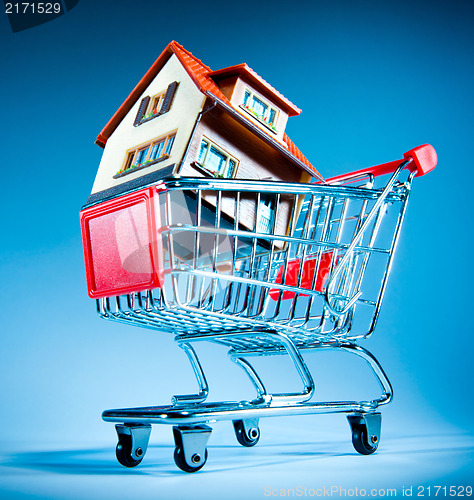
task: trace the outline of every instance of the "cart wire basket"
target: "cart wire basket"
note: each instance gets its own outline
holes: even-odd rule
[[[220,420],[232,420],[238,442],[247,448],[255,445],[260,438],[259,419],[263,417],[337,412],[347,414],[355,450],[363,455],[375,452],[380,441],[381,417],[378,407],[391,402],[392,386],[377,359],[357,342],[374,332],[414,177],[423,175],[436,166],[436,153],[429,144],[410,150],[399,160],[329,179],[325,183],[305,184],[260,181],[171,177],[150,186],[83,209],[81,219],[89,295],[96,299],[101,318],[174,334],[176,343],[185,351],[200,387],[196,394],[173,396],[171,405],[107,410],[101,415],[106,422],[115,422],[118,436],[117,460],[126,467],[138,466],[146,453],[152,424],[172,424],[175,443],[174,461],[181,470],[192,473],[202,468],[208,457],[207,445],[212,429],[208,424]],[[374,400],[314,402],[314,379],[301,354],[306,350],[338,350],[352,353],[367,362],[380,386],[382,395]],[[228,357],[246,373],[257,393],[253,400],[206,402],[210,388],[193,344],[200,342],[211,342],[228,347]],[[269,393],[250,360],[257,356],[288,355],[302,381],[302,390],[289,393]],[[386,180],[382,188],[375,187],[376,176]]]

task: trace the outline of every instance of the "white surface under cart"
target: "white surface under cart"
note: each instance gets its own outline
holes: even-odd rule
[[[413,498],[424,488],[424,497],[428,496],[427,486],[431,486],[431,497],[435,486],[471,486],[474,473],[474,436],[455,432],[448,428],[433,426],[416,435],[399,433],[395,426],[385,426],[385,434],[378,453],[367,457],[360,456],[353,449],[348,439],[341,439],[341,431],[349,429],[344,418],[318,417],[289,418],[266,421],[264,434],[258,446],[250,449],[239,449],[227,425],[216,426],[215,434],[221,434],[209,444],[209,453],[212,458],[200,474],[186,475],[177,469],[171,457],[173,447],[166,432],[151,442],[146,458],[138,469],[125,469],[115,461],[114,452],[106,440],[100,448],[95,442],[89,447],[79,442],[49,448],[43,444],[27,448],[20,445],[10,447],[0,455],[0,498],[17,499],[27,498],[48,499],[172,499],[256,499],[288,497],[323,497],[325,487],[336,498],[350,496],[352,491],[366,490],[368,498],[374,489],[379,496],[401,497],[406,488],[413,487]]]

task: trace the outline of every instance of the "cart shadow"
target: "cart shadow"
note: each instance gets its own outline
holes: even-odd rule
[[[0,457],[0,468],[6,467],[20,470],[49,472],[59,474],[102,476],[127,475],[150,476],[183,476],[184,473],[177,468],[173,460],[174,445],[151,445],[143,462],[137,468],[126,468],[117,463],[112,448],[94,449],[76,449],[56,451],[23,452]],[[296,442],[285,444],[260,444],[254,448],[243,448],[237,445],[218,445],[209,447],[209,462],[198,474],[221,472],[229,470],[241,470],[249,468],[288,464],[289,460],[294,463],[311,459],[323,459],[353,456],[358,456],[357,452],[348,448],[347,443],[337,442]],[[429,453],[442,454],[453,452],[474,453],[474,446],[430,447],[422,446],[410,449],[405,448],[401,449],[394,448],[381,450],[382,456],[412,456]]]
[[[149,473],[149,467],[144,464],[135,469],[127,469],[118,464],[111,452],[111,448],[103,449],[90,449],[72,450],[29,452],[24,452],[2,457],[0,461],[0,466],[21,469],[44,471],[61,474],[94,475],[123,475],[124,473],[138,475],[145,475]]]
[[[164,445],[149,445],[145,460],[137,468],[125,468],[118,463],[111,448],[95,449],[76,449],[55,451],[23,452],[0,457],[0,468],[7,467],[19,470],[40,471],[62,474],[106,476],[121,475],[161,475],[184,475],[176,466],[173,459],[174,446]],[[341,453],[325,451],[316,451],[321,443],[312,443],[312,447],[315,451],[307,451],[308,443],[301,443],[260,445],[256,448],[246,448],[236,445],[218,445],[209,447],[210,460],[201,473],[250,468],[260,466],[276,465],[287,462],[289,457],[294,457],[295,460],[322,457],[351,455],[354,453]]]

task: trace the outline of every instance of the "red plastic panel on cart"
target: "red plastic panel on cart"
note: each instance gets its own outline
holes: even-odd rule
[[[146,189],[120,197],[85,209],[81,212],[81,223],[88,290],[90,298],[98,298],[123,294],[155,288],[161,286],[161,254],[157,230],[156,215],[153,204],[153,188]]]
[[[332,251],[322,253],[317,272],[317,276],[315,286],[315,290],[320,291],[324,291],[324,286],[329,274],[333,253]],[[304,262],[300,286],[298,287],[306,289],[312,289],[313,283],[313,278],[316,270],[317,258],[310,258]],[[286,277],[283,284],[296,287],[300,268],[300,259],[296,259],[288,263],[286,273]],[[278,300],[280,293],[280,289],[271,289],[269,293],[270,297],[274,300]],[[293,299],[296,293],[289,291],[283,291],[282,300]],[[282,278],[284,266],[282,265],[279,270],[275,283],[282,284]]]

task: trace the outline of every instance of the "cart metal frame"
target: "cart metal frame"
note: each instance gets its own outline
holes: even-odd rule
[[[375,453],[380,440],[381,415],[377,408],[391,402],[393,391],[389,379],[373,354],[357,344],[359,340],[370,336],[375,328],[414,177],[425,173],[416,155],[406,153],[405,160],[331,179],[326,184],[295,184],[265,181],[182,178],[169,178],[157,184],[155,208],[161,221],[157,238],[162,251],[160,264],[164,282],[161,288],[96,300],[98,312],[102,318],[175,334],[175,340],[189,358],[199,388],[195,394],[173,396],[172,405],[108,410],[101,415],[106,422],[115,422],[118,436],[117,457],[122,466],[133,467],[140,463],[146,452],[152,424],[172,424],[176,446],[174,457],[178,468],[192,473],[203,467],[207,459],[207,443],[212,430],[208,423],[232,419],[237,439],[243,446],[255,446],[260,436],[259,419],[264,417],[324,413],[346,413],[351,428],[353,445],[360,454]],[[307,350],[319,351],[334,350],[352,353],[368,364],[381,389],[380,397],[371,400],[314,402],[315,383],[301,353]],[[256,392],[256,398],[246,401],[226,401],[207,403],[209,387],[193,343],[211,342],[227,346],[229,358],[247,374]],[[286,355],[291,359],[302,382],[302,390],[289,393],[268,393],[249,357]],[[273,218],[262,232],[260,202],[264,196],[272,200]],[[285,232],[278,230],[279,210],[290,206],[288,227]],[[240,211],[243,199],[253,207],[253,223],[244,220]],[[393,172],[384,188],[374,188],[375,175]],[[327,276],[322,276],[322,260],[327,264]],[[177,206],[187,211],[185,219]]]

